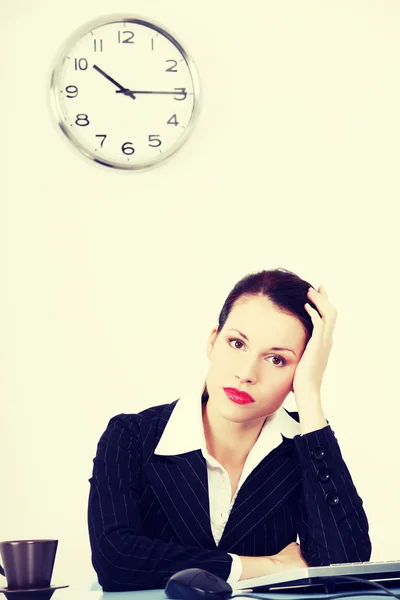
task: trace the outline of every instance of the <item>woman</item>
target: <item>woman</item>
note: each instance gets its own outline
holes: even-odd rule
[[[207,345],[209,367],[205,385],[195,393],[170,403],[149,408],[137,414],[121,414],[111,419],[99,442],[90,483],[88,522],[93,564],[104,591],[115,591],[163,588],[171,575],[182,569],[198,567],[220,576],[233,586],[237,581],[298,567],[370,560],[371,550],[367,518],[334,434],[324,415],[320,390],[331,347],[336,314],[322,285],[317,291],[291,271],[276,269],[248,275],[237,283],[227,298],[219,316],[218,326],[210,333]],[[281,406],[291,390],[295,396],[297,412],[289,412]]]

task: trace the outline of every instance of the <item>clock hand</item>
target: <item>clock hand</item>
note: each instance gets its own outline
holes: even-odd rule
[[[99,67],[97,65],[93,65],[93,68],[96,70],[112,83],[119,88],[120,88],[119,92],[129,96],[133,99],[135,99],[134,93],[129,90],[129,89],[125,88],[121,85],[114,79]]]
[[[116,93],[123,93],[128,95],[135,94],[166,94],[181,95],[185,92],[171,91],[142,91],[134,90],[134,91],[127,89],[119,89],[121,90],[116,90]]]

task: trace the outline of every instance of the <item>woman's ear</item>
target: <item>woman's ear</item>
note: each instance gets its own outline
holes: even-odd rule
[[[213,348],[216,340],[218,336],[217,332],[217,328],[213,328],[207,341],[206,351],[207,357],[210,361],[211,357]]]

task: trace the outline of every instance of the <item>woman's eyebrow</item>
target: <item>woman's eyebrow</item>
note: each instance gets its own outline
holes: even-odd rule
[[[296,353],[292,350],[288,348],[278,347],[272,347],[268,350],[277,351],[287,351],[292,352],[296,357]],[[233,328],[229,328],[228,330],[235,331],[241,335],[246,341],[249,341],[246,335],[239,330]]]

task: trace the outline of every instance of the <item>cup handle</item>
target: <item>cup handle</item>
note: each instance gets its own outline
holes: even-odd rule
[[[4,576],[5,576],[5,572],[2,566],[1,565],[0,563],[0,574]]]

